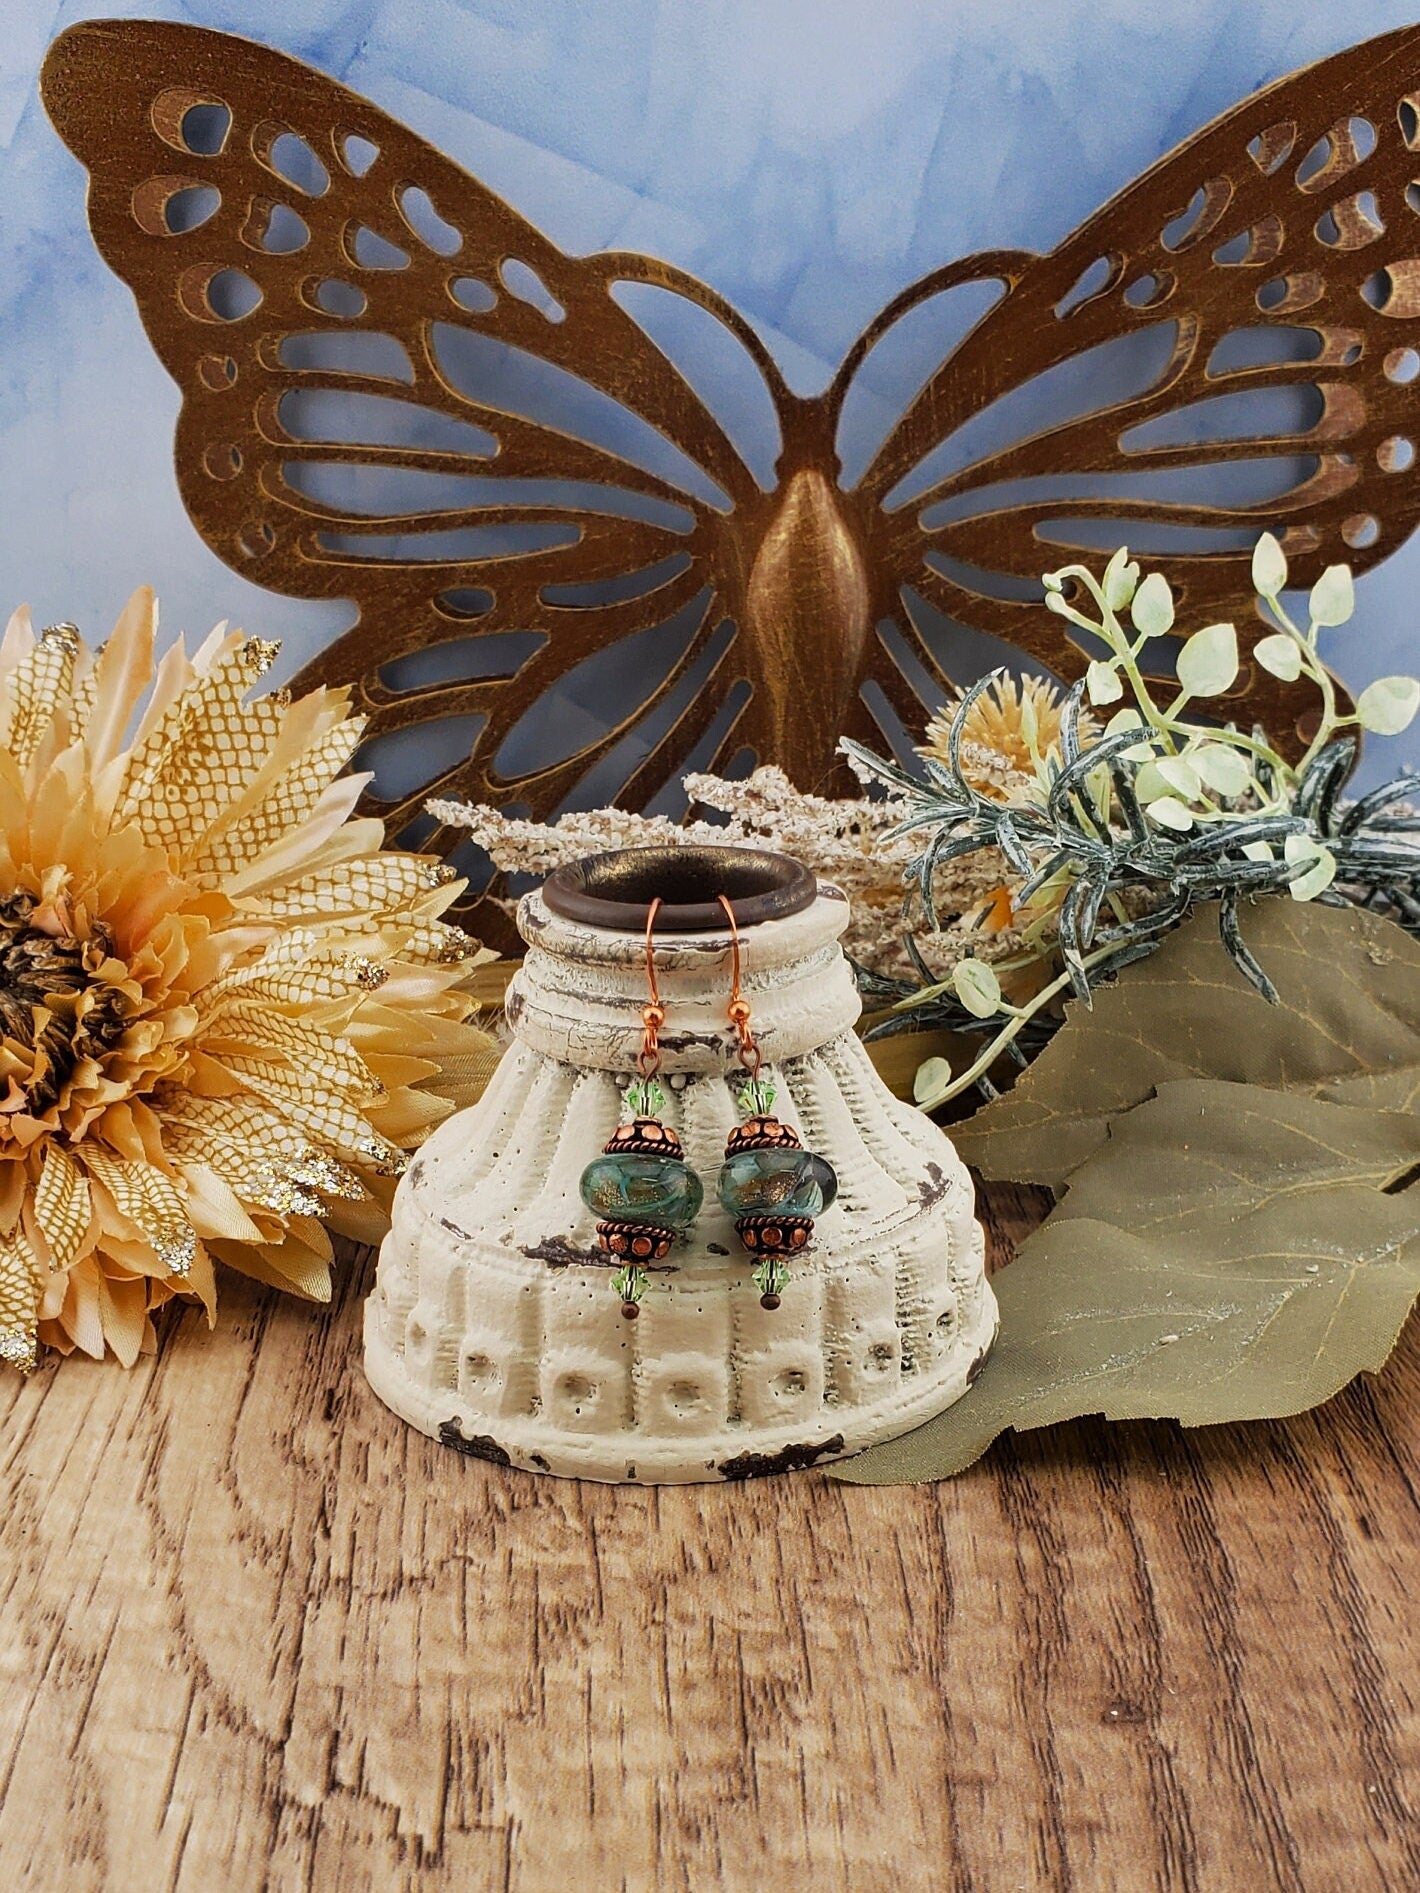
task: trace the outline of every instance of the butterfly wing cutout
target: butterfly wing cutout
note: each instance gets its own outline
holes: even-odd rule
[[[1002,293],[926,379],[851,490],[875,581],[874,613],[906,630],[906,643],[874,651],[873,674],[906,718],[916,711],[903,677],[939,669],[939,649],[921,630],[933,609],[955,623],[1008,641],[1059,675],[1079,676],[1087,654],[1062,648],[1056,620],[1039,609],[1041,572],[1126,543],[1165,565],[1189,629],[1222,617],[1236,621],[1245,655],[1264,629],[1252,606],[1250,550],[1264,528],[1280,534],[1295,584],[1309,584],[1331,561],[1367,568],[1412,532],[1420,511],[1415,374],[1420,371],[1420,31],[1410,27],[1357,46],[1266,88],[1183,143],[1048,254],[996,253],[937,271],[892,304],[852,350],[829,397],[839,410],[885,336],[952,288],[991,279]],[[1307,695],[1246,661],[1228,700],[1282,735],[1311,704]]]
[[[403,788],[376,794],[373,808],[399,830],[431,793],[516,804],[541,817],[572,801],[642,805],[698,751],[707,762],[756,732],[730,649],[744,590],[744,533],[770,502],[739,449],[673,361],[617,298],[630,292],[669,300],[717,330],[750,364],[770,419],[790,396],[760,340],[722,299],[676,269],[641,256],[568,257],[493,193],[373,105],[297,61],[245,40],[169,24],[101,21],[72,28],[52,48],[42,82],[51,118],[91,174],[89,217],[101,254],[134,291],[150,340],[183,392],[175,456],[182,498],[205,541],[246,578],[292,596],[355,600],[360,621],[309,665],[297,683],[349,683],[370,720],[361,761],[376,761],[387,740],[405,735]],[[577,692],[577,668],[604,657],[625,705],[607,728]]]
[[[1419,501],[1407,423],[1419,317],[1420,33],[1406,29],[1350,50],[1259,93],[1181,146],[1046,256],[1004,250],[948,266],[907,291],[860,338],[824,397],[794,397],[757,336],[720,297],[673,267],[634,255],[567,256],[486,188],[370,103],[285,55],[200,28],[101,21],[69,29],[45,62],[44,98],[61,133],[91,171],[90,218],[101,252],[134,290],[151,340],[183,391],[176,460],[183,499],[208,544],[245,575],[280,592],[354,600],[361,616],[297,681],[353,683],[378,775],[374,808],[400,829],[435,791],[512,804],[538,816],[614,800],[641,807],[690,766],[725,766],[742,750],[822,787],[839,737],[914,728],[953,668],[924,623],[933,613],[1005,641],[1060,676],[1078,675],[1085,657],[1040,602],[1039,571],[1125,540],[1165,559],[1189,624],[1231,615],[1249,644],[1249,549],[1264,526],[1280,531],[1300,583],[1337,557],[1365,567],[1412,530]],[[772,473],[757,468],[658,340],[631,291],[698,319],[749,364],[776,439]],[[929,371],[859,473],[838,475],[847,412],[895,337],[922,320]],[[1279,730],[1303,706],[1295,690],[1246,663],[1232,697]],[[1000,298],[953,346],[941,307],[994,281]],[[624,715],[603,712],[609,686],[625,698]]]

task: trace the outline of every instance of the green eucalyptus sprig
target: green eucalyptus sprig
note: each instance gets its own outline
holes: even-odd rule
[[[1349,805],[1340,798],[1357,762],[1360,731],[1399,734],[1420,709],[1420,681],[1391,676],[1369,686],[1347,711],[1318,652],[1319,633],[1350,619],[1354,602],[1349,568],[1330,566],[1311,589],[1306,630],[1295,624],[1280,602],[1288,571],[1280,544],[1269,533],[1254,551],[1253,578],[1263,609],[1277,627],[1255,646],[1256,660],[1280,679],[1309,678],[1322,698],[1318,728],[1301,759],[1291,764],[1258,728],[1248,731],[1186,713],[1229,690],[1240,668],[1236,632],[1231,623],[1210,624],[1185,639],[1176,658],[1178,689],[1168,703],[1156,702],[1140,666],[1148,642],[1174,630],[1174,598],[1162,573],[1144,575],[1121,548],[1098,579],[1082,564],[1045,575],[1046,605],[1105,648],[1064,702],[1059,742],[1041,752],[1033,725],[1022,728],[1035,768],[1031,788],[1008,803],[980,791],[963,772],[962,744],[971,708],[994,679],[986,677],[964,695],[948,726],[945,760],[924,756],[925,780],[845,739],[840,747],[863,777],[883,782],[904,808],[894,834],[920,833],[923,846],[908,870],[929,926],[937,929],[932,887],[939,866],[982,848],[998,849],[1019,883],[1011,889],[1023,950],[992,965],[968,956],[947,976],[900,994],[884,1026],[959,1025],[965,1012],[988,1041],[966,1070],[954,1073],[938,1058],[918,1073],[918,1102],[933,1107],[974,1084],[991,1095],[990,1067],[1055,1024],[1067,992],[1089,1005],[1093,985],[1152,950],[1198,901],[1217,901],[1222,942],[1240,971],[1271,1001],[1277,992],[1242,938],[1237,911],[1242,896],[1285,892],[1294,900],[1353,901],[1388,908],[1401,923],[1420,932],[1420,817],[1399,805],[1420,791],[1420,776],[1405,776]],[[1021,1004],[1006,999],[1000,976],[1035,966],[1048,974]],[[1120,704],[1099,735],[1081,721],[1085,695],[1096,710]]]
[[[1152,747],[1134,787],[1151,821],[1180,832],[1233,818],[1238,802],[1261,815],[1292,807],[1301,780],[1339,734],[1364,730],[1392,736],[1406,729],[1420,706],[1420,681],[1407,677],[1384,677],[1363,690],[1352,713],[1339,708],[1334,679],[1317,652],[1320,631],[1346,623],[1354,613],[1354,593],[1350,569],[1342,563],[1327,568],[1309,593],[1309,623],[1303,632],[1281,603],[1288,567],[1278,540],[1264,533],[1253,553],[1252,577],[1263,610],[1279,628],[1257,642],[1252,655],[1271,674],[1290,683],[1306,676],[1322,697],[1318,725],[1306,752],[1293,766],[1260,733],[1215,727],[1184,715],[1191,702],[1219,697],[1233,686],[1239,670],[1237,635],[1232,623],[1211,624],[1187,637],[1177,656],[1178,693],[1167,706],[1156,705],[1138,662],[1148,643],[1173,631],[1175,602],[1161,572],[1142,578],[1124,548],[1113,556],[1100,582],[1081,564],[1045,575],[1046,607],[1106,644],[1108,655],[1089,664],[1084,685],[1092,706],[1104,707],[1132,693],[1134,703],[1114,713],[1104,733],[1136,727]],[[1324,848],[1308,860],[1295,852],[1290,886],[1300,899],[1322,891],[1335,872]],[[1072,582],[1095,602],[1096,615],[1078,609],[1064,590]],[[1120,613],[1128,610],[1130,630],[1123,628]]]

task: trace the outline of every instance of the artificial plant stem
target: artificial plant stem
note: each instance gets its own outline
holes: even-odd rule
[[[1026,1006],[1012,1009],[1011,1021],[985,1048],[972,1065],[960,1074],[936,1097],[919,1101],[921,1109],[933,1109],[947,1102],[984,1076],[1025,1025],[1052,999],[1072,984],[1072,972],[1068,969],[1039,991]],[[1103,948],[1081,960],[1080,965],[1086,972],[1111,957],[1115,948]]]
[[[1121,661],[1137,703],[1144,713],[1147,722],[1156,732],[1166,735],[1173,743],[1174,735],[1168,716],[1153,703],[1142,672],[1130,646],[1123,644]],[[1175,752],[1178,745],[1174,742]]]
[[[1240,749],[1274,763],[1278,760],[1276,753],[1269,745],[1254,738],[1246,736],[1232,727],[1216,729],[1208,729],[1201,732],[1208,743],[1217,743]]]
[[[1279,626],[1293,638],[1298,646],[1303,667],[1322,695],[1322,713],[1317,732],[1295,771],[1297,777],[1301,776],[1315,757],[1335,733],[1338,723],[1335,689],[1328,669],[1320,659],[1309,636],[1303,634],[1282,606],[1278,595],[1269,595],[1266,602]]]
[[[1148,638],[1141,634],[1137,647],[1125,636],[1114,611],[1102,591],[1085,568],[1070,568],[1082,575],[1103,613],[1101,621],[1095,628],[1118,659],[1138,704],[1150,725],[1158,731],[1168,731],[1167,721],[1152,700],[1137,658]]]
[[[1099,635],[1121,666],[1148,725],[1172,739],[1173,733],[1167,718],[1153,702],[1137,660],[1138,654],[1147,640],[1142,634],[1137,647],[1125,637],[1116,615],[1092,573],[1084,565],[1063,568],[1058,576],[1077,578],[1094,598],[1101,615],[1097,622],[1086,620],[1082,614],[1072,614],[1081,627]]]

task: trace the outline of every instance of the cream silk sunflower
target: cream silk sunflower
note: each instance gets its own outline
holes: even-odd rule
[[[156,604],[146,589],[132,598],[109,642],[95,655],[68,625],[33,634],[26,612],[12,618],[0,651],[0,1358],[27,1369],[42,1344],[131,1362],[154,1345],[153,1312],[173,1296],[195,1297],[214,1316],[216,1262],[316,1300],[330,1296],[331,1231],[378,1240],[404,1156],[454,1104],[434,1089],[458,1065],[470,1096],[494,1059],[494,1041],[466,1022],[473,1002],[457,988],[485,953],[439,918],[461,887],[451,871],[427,858],[382,849],[382,824],[352,814],[365,777],[341,774],[364,728],[342,691],[248,696],[277,647],[219,628],[191,659],[177,645],[155,664]]]

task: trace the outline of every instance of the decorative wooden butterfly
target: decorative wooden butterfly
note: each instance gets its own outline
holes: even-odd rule
[[[102,20],[70,28],[49,51],[42,88],[54,124],[91,173],[90,218],[99,250],[135,293],[149,337],[184,394],[175,451],[183,499],[208,545],[245,577],[292,596],[354,600],[360,618],[298,681],[355,683],[374,739],[415,726],[456,735],[457,760],[373,807],[399,828],[432,792],[522,806],[544,818],[597,782],[599,801],[641,807],[688,763],[713,768],[749,752],[812,788],[828,781],[841,734],[879,743],[949,681],[923,626],[925,604],[1070,680],[1087,660],[1040,603],[1039,572],[1093,547],[1173,535],[1166,561],[1190,624],[1232,616],[1251,647],[1249,549],[1264,526],[1278,531],[1300,584],[1337,558],[1367,567],[1412,532],[1419,508],[1411,380],[1420,368],[1420,28],[1392,32],[1321,62],[1249,98],[1166,157],[1051,252],[987,251],[937,270],[898,296],[857,340],[825,393],[796,396],[752,327],[712,290],[670,265],[631,253],[568,257],[482,184],[367,101],[289,57],[235,37],[173,24]],[[839,473],[842,416],[878,344],[949,291],[989,281],[998,299],[941,357],[851,485]],[[659,296],[744,351],[773,410],[783,451],[766,482],[653,332],[645,311]],[[1049,424],[951,457],[979,419],[1008,413],[1010,399],[1128,336],[1148,336],[1142,386],[1110,383]],[[574,738],[571,753],[539,755],[537,720],[558,680],[616,647],[626,712]],[[1291,687],[1246,663],[1234,698],[1278,730],[1302,708]],[[1276,392],[1300,405],[1296,424],[1276,425]],[[1228,501],[1219,488],[1251,476],[1258,492]]]

